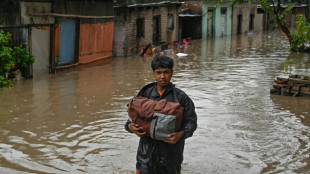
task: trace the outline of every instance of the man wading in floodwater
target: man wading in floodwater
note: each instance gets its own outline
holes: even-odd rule
[[[137,159],[136,168],[137,174],[181,174],[181,166],[183,159],[183,152],[185,143],[185,139],[192,136],[197,127],[197,117],[194,104],[187,94],[173,85],[170,81],[173,74],[173,67],[174,63],[172,59],[166,56],[160,55],[156,55],[153,59],[151,65],[156,82],[149,84],[142,88],[138,95],[147,98],[158,101],[165,98],[169,102],[179,102],[183,108],[183,114],[181,127],[180,131],[169,134],[168,137],[161,140],[157,140],[153,139],[144,132],[140,132],[142,128],[128,120],[125,125],[125,129],[130,132],[135,134],[140,137],[139,145],[137,153]]]

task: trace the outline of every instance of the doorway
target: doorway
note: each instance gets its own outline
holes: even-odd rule
[[[160,22],[160,16],[156,16],[154,17],[153,18],[153,43],[159,42],[160,40],[160,25],[161,27]]]
[[[73,62],[74,62],[75,44],[75,34],[76,24],[75,20],[61,20],[60,23],[60,55],[58,64],[67,64]]]
[[[239,14],[237,17],[237,34],[241,34],[242,32],[242,14]]]

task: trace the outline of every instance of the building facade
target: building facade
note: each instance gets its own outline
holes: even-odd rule
[[[115,7],[114,9],[115,19],[113,51],[113,56],[128,56],[139,53],[149,44],[158,45],[171,42],[177,41],[179,36],[179,25],[178,10],[181,4],[182,3],[176,2],[160,2],[158,3],[137,4]]]
[[[92,1],[82,0],[71,1],[55,0],[43,0],[37,1],[31,0],[27,1],[13,0],[6,6],[3,11],[4,20],[0,24],[0,28],[8,32],[12,33],[15,44],[26,42],[28,47],[26,48],[35,56],[35,62],[30,69],[28,74],[35,77],[62,69],[79,66],[112,57],[113,32],[114,24],[114,19],[113,0],[96,0]]]
[[[187,1],[181,5],[181,7],[179,11],[179,20],[180,24],[179,24],[181,31],[181,36],[182,38],[201,39],[202,35],[202,1]]]
[[[209,36],[216,37],[218,36],[231,35],[232,29],[231,25],[232,23],[232,5],[224,0],[223,3],[218,6],[216,6],[217,1],[213,1],[203,0],[202,7],[202,38],[205,39]]]
[[[239,34],[251,31],[259,31],[263,30],[263,14],[257,13],[257,4],[249,4],[245,3],[243,4],[237,4],[233,6],[232,21],[232,34]]]

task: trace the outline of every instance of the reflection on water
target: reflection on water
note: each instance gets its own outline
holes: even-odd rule
[[[251,37],[243,35],[204,40],[196,40],[184,51],[190,54],[186,57],[171,56],[175,59],[175,73],[173,79],[173,83],[190,95],[196,105],[198,117],[198,128],[194,135],[186,143],[182,173],[209,173],[306,173],[310,167],[309,155],[310,149],[310,121],[309,98],[296,98],[270,95],[269,91],[272,87],[272,83],[275,76],[291,73],[310,73],[309,67],[310,63],[309,54],[303,53],[290,53],[288,49],[288,43],[284,35],[280,33],[260,33]],[[124,123],[127,118],[126,105],[130,98],[134,96],[144,84],[153,81],[152,72],[150,67],[151,57],[129,57],[125,58],[113,58],[112,62],[97,66],[85,68],[70,72],[48,75],[43,78],[23,81],[8,89],[0,89],[0,173],[135,173],[135,160],[138,138],[124,130]],[[289,68],[285,71],[284,66],[285,62],[289,62]]]

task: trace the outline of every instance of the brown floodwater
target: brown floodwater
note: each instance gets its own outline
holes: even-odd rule
[[[186,140],[182,173],[204,174],[209,173],[215,174],[296,173],[306,173],[310,171],[310,98],[269,95],[273,80],[278,75],[310,73],[310,55],[306,53],[290,53],[286,36],[277,32],[270,32],[211,39],[203,40],[194,40],[188,48],[182,51],[189,55],[181,58],[171,54],[175,61],[175,72],[172,81],[193,99],[198,117],[198,127],[193,137]],[[44,75],[16,83],[13,88],[0,88],[0,173],[76,173],[133,174],[135,170],[135,157],[138,144],[138,138],[124,130],[124,124],[127,119],[126,104],[144,84],[154,81],[150,67],[151,57],[132,56],[124,58],[113,58],[111,62],[100,65],[54,74]]]

